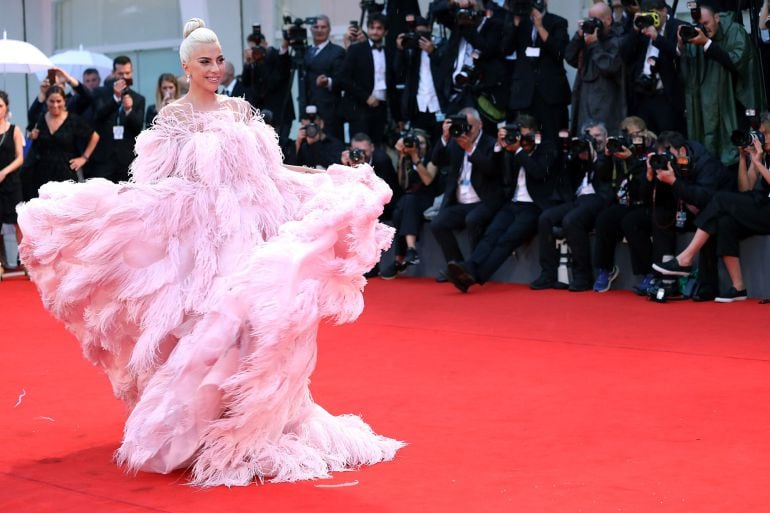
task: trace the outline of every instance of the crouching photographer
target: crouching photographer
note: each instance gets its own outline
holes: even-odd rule
[[[603,123],[592,121],[583,126],[581,134],[570,141],[565,166],[566,181],[569,189],[564,203],[545,210],[540,216],[538,222],[538,232],[541,272],[540,276],[530,284],[530,289],[537,290],[568,287],[557,281],[557,275],[559,256],[553,231],[555,226],[561,226],[572,254],[572,279],[568,290],[576,292],[590,290],[594,281],[591,257],[589,234],[599,213],[610,204],[615,196],[611,183],[611,163],[604,153],[607,137],[607,130]]]
[[[652,200],[652,228],[653,262],[662,262],[671,259],[675,253],[677,233],[695,230],[695,221],[725,179],[726,171],[719,159],[710,153],[698,142],[687,139],[678,132],[669,131],[661,134],[657,141],[657,153],[648,156],[645,186],[651,188]],[[717,290],[717,273],[714,244],[710,243],[702,247],[697,287],[698,291],[692,297],[696,300],[713,300]],[[665,292],[659,291],[655,299],[662,300],[670,293],[676,294],[677,290],[663,287]],[[660,264],[652,264],[655,270],[660,271]]]
[[[696,254],[701,251],[699,266],[703,267],[703,250],[716,235],[716,254],[722,257],[731,282],[731,289],[714,297],[717,302],[731,302],[748,298],[741,271],[739,256],[739,241],[752,235],[770,235],[770,151],[770,113],[764,112],[759,129],[736,133],[733,141],[738,143],[741,155],[738,168],[738,192],[724,191],[717,192],[695,220],[697,231],[687,248],[671,260],[654,264],[654,268],[665,275],[674,276],[688,275],[691,271]]]
[[[316,106],[308,105],[305,114],[301,120],[295,144],[296,155],[293,159],[287,155],[287,161],[292,164],[300,165],[315,168],[324,169],[337,162],[338,158],[345,148],[343,143],[325,132],[325,120],[318,115]]]
[[[365,163],[371,166],[377,176],[386,182],[393,192],[393,196],[391,200],[385,207],[380,220],[391,219],[394,206],[398,199],[399,192],[398,179],[390,157],[384,150],[377,148],[372,140],[367,134],[360,132],[352,136],[349,149],[342,152],[340,156],[340,160],[343,165],[352,166],[360,165]]]
[[[409,265],[416,265],[421,262],[416,246],[423,224],[423,212],[432,204],[437,191],[434,182],[437,169],[429,160],[429,142],[426,132],[416,130],[404,134],[394,145],[399,154],[399,162],[397,172],[400,195],[395,205],[392,217],[392,225],[396,230],[394,263],[380,271],[380,277],[389,280],[406,271]]]
[[[595,226],[594,254],[597,271],[593,289],[598,292],[607,292],[620,272],[614,260],[616,246],[624,236],[628,240],[633,273],[641,278],[639,284],[633,289],[639,293],[646,293],[652,278],[651,270],[652,258],[650,205],[651,200],[649,187],[645,187],[646,175],[646,161],[648,153],[655,151],[655,136],[647,130],[646,122],[638,117],[632,116],[623,120],[621,124],[622,135],[608,138],[604,156],[609,157],[612,166],[611,181],[616,194],[616,200],[598,216]]]
[[[483,284],[489,280],[515,249],[533,238],[537,232],[538,218],[543,211],[556,204],[557,198],[555,187],[558,158],[558,152],[554,142],[543,140],[537,130],[538,122],[533,116],[520,115],[515,123],[499,129],[496,150],[503,151],[504,182],[508,201],[496,214],[469,259],[464,262],[449,261],[446,272],[447,278],[463,293],[473,284]]]

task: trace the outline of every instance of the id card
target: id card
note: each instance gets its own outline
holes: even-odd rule
[[[124,126],[120,125],[119,125],[111,127],[113,128],[113,139],[116,140],[123,140],[124,136]]]
[[[537,47],[527,47],[526,50],[526,56],[530,58],[539,58],[541,54],[541,48]]]

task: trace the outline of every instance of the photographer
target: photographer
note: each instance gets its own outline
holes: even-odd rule
[[[578,29],[565,50],[566,61],[577,70],[573,91],[572,114],[572,131],[583,125],[589,120],[602,120],[610,132],[618,131],[621,120],[626,117],[625,71],[621,50],[622,37],[619,27],[613,26],[610,7],[603,3],[596,3],[589,10],[589,18],[578,22]]]
[[[538,219],[538,228],[541,274],[537,279],[530,283],[530,289],[537,290],[568,287],[557,280],[559,256],[553,231],[555,226],[561,226],[572,255],[572,280],[568,286],[570,291],[577,292],[590,290],[594,281],[591,260],[589,234],[599,213],[610,204],[615,196],[611,183],[611,162],[604,154],[607,137],[606,127],[600,122],[589,122],[582,128],[581,135],[572,139],[565,170],[574,191],[564,203],[545,210]]]
[[[441,131],[440,119],[447,107],[447,98],[440,94],[440,65],[442,57],[441,49],[436,47],[432,38],[432,29],[427,20],[421,17],[413,17],[412,22],[414,30],[406,33],[399,34],[396,40],[397,52],[394,66],[396,76],[403,77],[405,82],[405,89],[401,97],[401,116],[404,122],[410,123],[411,127],[422,129],[431,135],[431,142],[437,141]]]
[[[287,157],[287,163],[305,166],[320,169],[325,169],[337,162],[345,148],[344,143],[325,132],[325,120],[317,114],[316,106],[309,105],[300,122],[295,145],[295,158]]]
[[[646,176],[646,155],[655,150],[655,136],[647,130],[643,119],[636,117],[628,117],[621,124],[622,136],[610,138],[605,148],[605,156],[610,158],[612,165],[612,183],[616,196],[615,201],[600,213],[595,222],[594,255],[597,272],[593,290],[599,292],[607,292],[620,272],[614,261],[616,245],[625,236],[628,243],[633,274],[641,277],[640,282],[633,290],[645,296],[651,283],[652,247],[650,240],[652,230],[650,208],[651,203],[650,190],[645,186]]]
[[[390,158],[385,151],[376,147],[372,139],[366,133],[357,133],[352,136],[349,149],[342,152],[340,156],[340,161],[343,165],[354,166],[365,163],[371,166],[377,176],[387,183],[393,193],[391,200],[385,207],[382,216],[379,218],[384,220],[391,219],[394,206],[398,198],[400,189],[398,183],[398,178]]]
[[[496,134],[498,122],[503,121],[505,116],[504,109],[508,96],[506,69],[500,63],[501,51],[500,42],[503,35],[503,25],[505,14],[494,2],[488,1],[488,8],[484,10],[485,2],[473,0],[451,0],[435,2],[431,7],[435,19],[451,31],[440,68],[439,94],[448,99],[447,114],[453,114],[467,107],[476,108],[484,114],[484,131],[491,136]]]
[[[86,178],[93,177],[104,177],[116,182],[127,181],[129,167],[135,156],[134,149],[136,138],[144,127],[145,98],[131,88],[133,84],[133,67],[130,58],[126,56],[117,56],[113,62],[112,78],[105,80],[105,85],[95,93],[95,106],[93,124],[99,136],[99,143],[84,170]]]
[[[269,45],[259,25],[253,25],[253,31],[247,38],[248,45],[244,52],[244,63],[241,79],[244,97],[255,107],[263,111],[270,111],[273,115],[270,123],[276,130],[281,141],[287,140],[295,115],[293,103],[287,96],[286,91],[291,88],[291,59],[288,49],[288,42],[284,36],[280,50]]]
[[[344,140],[343,120],[339,113],[341,97],[341,90],[337,81],[345,56],[345,50],[340,46],[330,41],[330,19],[325,15],[320,15],[315,18],[315,22],[311,28],[313,43],[304,54],[304,65],[305,69],[304,82],[300,87],[304,87],[306,105],[315,105],[318,110],[318,114],[324,121],[327,133],[340,141]],[[300,105],[301,112],[305,112],[305,105]]]
[[[392,224],[396,230],[395,243],[395,258],[392,264],[380,272],[380,277],[387,280],[392,279],[406,270],[409,265],[416,265],[421,262],[416,246],[424,221],[423,213],[433,202],[436,195],[435,179],[437,168],[429,162],[429,152],[430,148],[427,136],[422,130],[407,133],[396,142],[395,148],[399,153],[398,175],[399,195],[392,217]]]
[[[738,150],[730,143],[730,136],[733,131],[744,125],[743,115],[747,109],[761,110],[761,89],[756,52],[745,29],[738,23],[733,22],[731,13],[718,13],[703,0],[695,12],[699,18],[699,25],[684,25],[679,28],[678,48],[681,55],[682,73],[685,85],[685,109],[687,117],[687,130],[689,137],[702,142],[707,150],[720,158],[725,165],[732,166],[738,162]]]
[[[627,37],[630,78],[629,111],[645,120],[648,127],[655,133],[670,130],[683,132],[685,128],[684,107],[684,90],[679,74],[679,57],[677,53],[677,36],[681,21],[668,17],[665,0],[642,0],[641,9],[633,19],[633,30]]]
[[[642,10],[639,4],[640,0],[610,0],[610,5],[612,13],[613,24],[621,27],[623,35],[630,34],[633,30],[634,26],[633,24],[636,14]]]
[[[695,220],[724,181],[727,174],[723,164],[700,143],[686,138],[679,133],[670,131],[661,133],[657,141],[657,154],[648,155],[645,187],[652,190],[652,228],[653,262],[662,262],[665,258],[675,254],[677,232],[693,231]],[[717,274],[714,244],[708,244],[703,248],[698,278],[699,291],[696,300],[710,300],[715,297],[717,289]],[[659,270],[654,263],[653,268]]]
[[[464,262],[449,261],[446,273],[448,278],[461,292],[466,292],[472,284],[485,284],[512,253],[517,248],[534,237],[537,232],[538,219],[542,211],[554,205],[556,200],[554,181],[558,159],[557,150],[553,142],[546,140],[541,141],[537,131],[538,122],[533,116],[520,115],[516,123],[499,129],[496,149],[504,150],[506,189],[510,190],[506,203],[495,215],[469,259]]]
[[[467,229],[471,243],[471,250],[475,249],[488,223],[504,202],[504,196],[499,154],[495,152],[495,139],[482,132],[482,122],[479,112],[472,108],[466,108],[443,122],[440,142],[434,148],[431,162],[439,168],[449,165],[442,205],[431,223],[431,230],[447,262],[463,260],[463,256],[453,230]]]
[[[653,268],[666,275],[686,275],[690,273],[696,254],[701,251],[712,237],[716,235],[716,253],[721,256],[730,278],[732,286],[729,290],[715,297],[716,302],[730,302],[746,299],[747,295],[741,271],[739,256],[739,241],[753,235],[770,235],[770,145],[770,113],[764,112],[762,116],[759,131],[749,133],[745,141],[741,141],[738,175],[739,192],[717,192],[694,222],[698,228],[692,240],[685,250],[672,260],[655,264]]]
[[[568,106],[570,102],[571,93],[564,65],[564,53],[569,40],[566,19],[547,12],[548,3],[544,2],[541,6],[533,6],[533,0],[510,0],[505,4],[511,11],[506,18],[502,49],[503,55],[508,55],[511,86],[508,102],[508,119],[514,119],[520,113],[530,114],[540,121],[542,127],[541,132],[544,139],[555,141],[559,130],[568,125]]]

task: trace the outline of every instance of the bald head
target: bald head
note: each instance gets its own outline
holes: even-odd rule
[[[235,77],[235,71],[234,66],[231,61],[227,60],[224,63],[224,71],[221,82],[225,86],[229,86],[229,85]]]
[[[605,30],[611,26],[612,22],[612,10],[605,2],[600,2],[593,5],[588,11],[589,17],[596,18],[602,21],[605,27]]]

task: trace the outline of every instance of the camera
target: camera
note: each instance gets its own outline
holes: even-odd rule
[[[601,30],[603,26],[603,22],[597,18],[593,17],[586,19],[582,20],[581,28],[584,34],[592,35]]]
[[[374,0],[362,0],[360,3],[360,8],[365,12],[369,14],[374,14],[381,13],[384,9],[385,5],[383,4],[385,3],[379,4]]]
[[[310,138],[314,138],[318,136],[320,132],[320,126],[316,123],[317,115],[317,107],[314,105],[308,105],[305,110],[306,114],[306,118],[310,121],[304,127],[306,137]]]
[[[455,13],[455,23],[458,28],[462,28],[469,27],[474,28],[480,24],[485,15],[485,11],[464,8],[460,8]]]
[[[352,148],[349,152],[349,158],[353,166],[358,165],[364,162],[366,158],[366,154],[365,154],[364,150],[357,148]]]
[[[419,44],[420,38],[425,38],[430,40],[431,36],[431,33],[427,31],[411,31],[404,34],[401,41],[402,48],[407,49],[412,49],[416,50],[419,49]]]
[[[47,72],[47,77],[50,86],[56,85],[56,79],[57,73],[55,69],[49,69]]]
[[[284,31],[284,37],[288,42],[289,46],[293,48],[302,50],[306,48],[308,37],[308,32],[305,25],[314,25],[318,19],[314,18],[307,18],[303,20],[299,18],[292,20],[290,16],[284,16],[283,20],[284,24],[288,26]]]
[[[761,131],[751,128],[743,130],[737,130],[733,131],[730,138],[733,145],[737,147],[742,148],[753,146],[755,140],[759,141],[761,145],[765,145],[765,139],[764,135]]]
[[[459,73],[455,77],[454,82],[455,88],[460,89],[477,85],[480,81],[480,77],[476,67],[471,65],[463,65]]]
[[[670,162],[673,168],[677,160],[673,154],[669,152],[664,153],[657,154],[659,153],[654,154],[649,157],[648,162],[653,171],[666,170]]]
[[[573,160],[580,159],[580,155],[587,153],[590,155],[591,149],[596,147],[596,141],[589,133],[585,133],[579,136],[575,137],[570,140],[568,148],[568,156],[569,160]]]
[[[570,134],[567,129],[563,129],[559,131],[557,138],[560,148],[563,153],[568,153],[571,139],[570,138]]]
[[[696,23],[700,22],[701,15],[700,10],[700,5],[698,1],[691,1],[693,0],[687,2],[687,7],[690,11],[691,17]]]
[[[623,135],[618,136],[608,137],[606,144],[606,148],[610,154],[614,154],[623,151],[623,147],[630,148],[632,145],[627,136]]]
[[[703,28],[700,24],[696,25],[685,23],[683,23],[680,28],[680,32],[679,33],[683,40],[688,41],[698,36],[698,30],[703,31]]]
[[[411,131],[408,131],[403,133],[402,137],[403,141],[403,146],[406,148],[410,148],[419,147],[419,139],[415,133]]]
[[[545,8],[543,0],[513,0],[511,7],[511,11],[514,16],[530,16],[532,9],[536,9],[541,12],[543,12]]]
[[[451,123],[449,129],[450,135],[453,137],[458,137],[468,133],[471,131],[471,127],[465,115],[453,115],[449,117]]]
[[[521,126],[517,123],[513,123],[509,124],[506,124],[503,128],[507,131],[503,140],[505,144],[508,145],[512,144],[520,140],[522,136],[521,131]]]
[[[661,19],[659,13],[655,11],[651,11],[649,12],[645,12],[640,14],[634,18],[634,26],[639,29],[642,30],[651,26],[657,28],[661,27]]]
[[[261,60],[266,56],[267,51],[262,45],[261,47],[261,43],[265,38],[261,31],[261,25],[256,23],[252,24],[252,36],[255,42],[256,42],[256,46],[252,47],[252,53],[253,57],[257,60]]]

